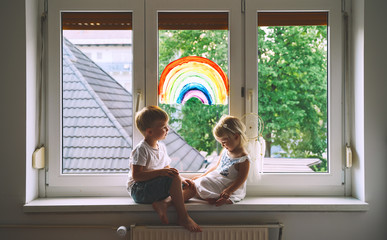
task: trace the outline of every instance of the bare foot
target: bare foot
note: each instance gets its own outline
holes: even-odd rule
[[[210,204],[215,204],[218,199],[214,198],[209,198],[204,200],[206,201]]]
[[[224,204],[232,204],[232,201],[229,199],[224,198],[220,198],[215,202],[215,206],[220,206]]]
[[[169,222],[167,216],[167,211],[168,205],[166,201],[162,200],[163,201],[157,201],[152,203],[152,206],[159,216],[163,224],[168,224]]]
[[[183,188],[183,196],[184,202],[186,202],[190,199],[194,197],[196,194],[196,189],[194,185],[189,185],[191,186],[187,186],[184,190]]]
[[[190,231],[191,232],[202,232],[201,228],[200,227],[192,218],[188,216],[187,219],[183,220],[178,219],[178,223],[179,225],[184,227]]]

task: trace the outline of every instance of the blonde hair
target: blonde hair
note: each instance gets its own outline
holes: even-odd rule
[[[241,144],[242,146],[246,144],[247,143],[246,128],[242,121],[238,118],[233,116],[226,115],[221,118],[215,126],[213,130],[213,135],[216,137],[220,138],[226,136],[230,137],[234,135],[235,134],[239,134],[241,137]]]
[[[138,112],[136,113],[135,120],[136,126],[143,135],[145,134],[146,130],[147,129],[153,127],[153,124],[157,121],[166,121],[170,120],[168,115],[164,110],[157,106],[147,106],[142,109]]]

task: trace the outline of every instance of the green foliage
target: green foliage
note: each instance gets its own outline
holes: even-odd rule
[[[200,151],[204,151],[208,153],[212,153],[215,149],[219,153],[220,149],[217,148],[217,142],[212,134],[212,130],[215,125],[218,121],[222,115],[227,114],[228,110],[227,105],[206,105],[201,103],[201,101],[195,98],[192,98],[183,105],[182,110],[183,116],[182,121],[181,128],[178,132],[181,136],[185,136],[185,140],[192,146],[195,146],[196,149]]]
[[[180,129],[181,125],[181,117],[182,117],[180,113],[181,111],[181,106],[178,104],[160,104],[159,107],[166,111],[170,119],[168,124],[176,131]]]
[[[313,165],[312,168],[315,172],[327,172],[328,170],[327,161],[328,160],[324,158],[319,156],[308,156],[308,158],[319,158],[321,161],[321,163],[317,165]]]
[[[327,30],[325,26],[297,26],[295,27],[277,27],[259,28],[258,39],[258,49],[259,107],[259,113],[265,123],[264,135],[269,146],[268,150],[270,151],[270,145],[279,145],[285,152],[283,157],[296,157],[301,158],[316,155],[321,159],[327,148],[327,65],[326,44]],[[269,151],[265,154],[270,155]]]
[[[258,28],[258,79],[259,113],[265,123],[264,136],[267,142],[267,149],[266,156],[271,157],[270,146],[280,146],[283,151],[282,156],[299,158],[316,157],[322,160],[322,164],[314,168],[315,171],[327,172],[327,161],[324,157],[327,151],[327,30],[326,26],[296,26],[294,27],[276,27]],[[179,58],[192,55],[205,57],[217,63],[227,74],[228,70],[228,31],[184,30],[166,30],[159,32],[159,71],[160,75],[167,64]],[[197,99],[191,99],[184,105],[177,106],[171,105],[162,107],[175,117],[171,119],[171,125],[180,126],[176,129],[186,141],[197,149],[210,153],[217,147],[212,135],[212,128],[222,114],[227,114],[227,106],[209,106],[201,104]]]
[[[222,116],[228,113],[228,105],[206,105],[196,98],[190,98],[184,105],[176,104],[160,104],[160,107],[166,111],[171,118],[169,123],[178,134],[184,138],[186,142],[200,151],[204,151],[208,153],[216,152],[219,153],[221,148],[213,136],[212,131],[213,128],[220,118]]]
[[[227,75],[228,71],[228,31],[226,30],[174,30],[163,30],[159,32],[159,77],[167,64],[177,59],[188,56],[199,56],[207,58],[218,64]]]

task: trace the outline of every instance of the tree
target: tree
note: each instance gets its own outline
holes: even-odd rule
[[[185,136],[185,140],[192,146],[195,146],[196,149],[200,151],[204,151],[208,153],[212,153],[215,149],[218,154],[220,150],[216,141],[212,133],[213,128],[223,114],[227,114],[228,110],[226,105],[206,105],[201,103],[201,101],[195,98],[191,98],[186,102],[182,108],[182,115],[183,113],[181,128],[178,132],[181,136]]]
[[[264,135],[268,145],[266,155],[270,156],[270,145],[279,145],[285,152],[282,156],[289,157],[308,157],[312,155],[322,157],[327,148],[327,65],[326,44],[327,28],[323,26],[306,26],[284,27],[277,27],[259,28],[258,47],[258,64],[259,92],[258,99],[259,113],[265,123]]]
[[[319,157],[324,163],[319,170],[323,171],[326,166],[326,160],[323,156],[327,148],[327,57],[326,48],[327,30],[326,26],[297,26],[293,27],[275,27],[259,28],[258,45],[258,67],[259,89],[258,98],[259,113],[265,124],[264,136],[267,142],[267,157],[271,157],[271,146],[280,146],[284,157]],[[179,58],[192,55],[206,57],[217,63],[227,74],[228,70],[228,31],[172,30],[160,31],[159,48],[159,75],[167,64]],[[172,114],[181,116],[174,121],[181,126],[178,131],[186,141],[196,148],[211,153],[215,148],[211,141],[211,129],[221,115],[227,112],[227,105],[222,109],[218,106],[205,106],[194,99],[177,108],[172,105],[164,108]]]
[[[165,67],[171,62],[179,58],[189,56],[199,56],[207,58],[218,64],[227,75],[228,71],[228,30],[164,30],[159,32],[159,76],[160,76]]]

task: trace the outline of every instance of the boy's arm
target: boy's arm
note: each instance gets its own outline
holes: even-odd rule
[[[136,165],[132,165],[132,177],[135,182],[147,181],[160,176],[167,176],[172,177],[178,175],[178,171],[176,169],[172,168],[166,168],[154,170],[144,170],[144,166]]]
[[[241,162],[243,163],[238,163],[239,170],[238,171],[238,175],[237,177],[231,185],[224,189],[222,193],[220,195],[221,198],[229,198],[229,196],[237,190],[240,186],[244,184],[244,183],[247,179],[250,165],[250,162],[246,160],[247,161]]]

